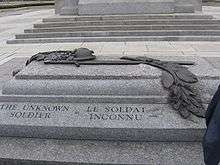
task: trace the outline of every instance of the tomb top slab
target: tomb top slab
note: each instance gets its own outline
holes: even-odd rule
[[[34,61],[26,67],[20,72],[16,75],[15,79],[157,79],[161,76],[161,72],[158,68],[152,67],[148,65],[143,64],[135,65],[82,65],[81,67],[77,67],[73,64],[67,64],[63,65],[57,64],[52,64],[46,65],[42,62],[36,62]],[[172,60],[173,61],[190,61],[195,62],[195,66],[189,66],[189,70],[196,74],[199,78],[206,79],[219,79],[220,75],[219,71],[209,64],[206,60],[202,58],[190,57],[155,57],[155,59],[159,59],[168,61]],[[99,56],[96,60],[110,61],[118,61],[120,58],[103,57]]]

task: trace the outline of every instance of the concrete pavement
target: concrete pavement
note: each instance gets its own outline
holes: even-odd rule
[[[45,51],[62,50],[72,50],[79,47],[86,47],[94,50],[96,55],[107,55],[114,56],[133,55],[164,56],[189,56],[214,57],[220,57],[220,42],[97,42],[87,43],[83,42],[75,43],[65,43],[43,44],[22,44],[10,45],[6,44],[6,40],[13,39],[15,34],[22,33],[24,30],[32,27],[34,23],[40,23],[43,18],[48,18],[54,16],[54,10],[46,8],[41,8],[37,9],[31,9],[24,11],[18,10],[12,11],[6,15],[0,17],[0,65],[16,57],[29,57],[39,52]],[[209,14],[213,15],[217,18],[220,18],[220,7],[216,7],[206,6],[204,9],[205,14]]]

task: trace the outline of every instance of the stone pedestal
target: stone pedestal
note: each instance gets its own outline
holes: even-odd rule
[[[73,65],[47,65],[42,62],[33,61],[10,81],[4,85],[0,99],[0,136],[64,139],[78,139],[107,140],[148,141],[196,141],[201,140],[204,132],[205,126],[204,120],[193,116],[188,120],[181,118],[179,114],[169,106],[167,99],[169,94],[163,87],[161,83],[161,70],[144,64],[134,65],[83,65],[77,68]],[[200,89],[205,105],[208,99],[214,93],[219,81],[220,73],[203,59],[199,58],[177,58],[163,57],[164,59],[169,60],[194,61],[198,65],[190,67],[190,70],[200,78],[200,82],[196,87]],[[109,60],[105,57],[97,57],[97,60]]]
[[[197,11],[201,11],[201,4],[202,4],[201,0],[156,0],[158,1],[150,0],[97,0],[59,0],[55,2],[56,4],[56,12],[57,14],[66,15],[90,15],[123,14],[160,14],[181,13],[193,13]]]
[[[113,163],[114,165],[153,164],[162,164],[166,165],[175,164],[203,164],[202,151],[200,142],[205,131],[205,120],[192,116],[188,119],[183,119],[167,102],[168,92],[162,87],[161,80],[161,70],[144,64],[134,65],[113,65],[109,66],[99,65],[81,65],[79,68],[73,65],[45,64],[42,62],[33,61],[2,87],[1,86],[0,105],[0,164],[18,164],[31,165],[42,164],[47,165],[80,164],[99,164],[108,165]],[[195,57],[167,57],[169,56],[157,57],[153,58],[164,60],[192,61],[197,64],[193,66],[189,66],[190,71],[197,75],[201,81],[195,87],[200,88],[204,103],[205,105],[210,97],[215,91],[220,79],[220,72],[210,64],[203,58]],[[97,60],[111,60],[106,57],[97,57]]]

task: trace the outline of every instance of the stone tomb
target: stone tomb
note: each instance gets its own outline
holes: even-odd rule
[[[168,92],[161,86],[161,70],[144,64],[134,65],[112,65],[108,66],[102,65],[83,65],[79,68],[74,65],[57,65],[59,64],[45,65],[43,62],[33,61],[15,76],[14,78],[4,85],[0,99],[0,136],[27,137],[39,138],[68,139],[116,140],[137,141],[201,141],[205,127],[204,120],[193,115],[188,119],[184,119],[174,110],[170,106],[167,102]],[[219,82],[220,76],[219,70],[215,69],[204,58],[180,57],[164,57],[159,59],[196,61],[196,66],[190,66],[190,70],[198,76],[200,81],[197,86],[201,93],[204,104],[207,104],[211,96],[214,93]],[[98,59],[109,60],[109,57],[98,57]]]
[[[56,12],[57,14],[66,15],[95,15],[118,14],[154,14],[187,13],[193,13],[197,11],[201,11],[202,9],[202,1],[200,0],[55,0]]]

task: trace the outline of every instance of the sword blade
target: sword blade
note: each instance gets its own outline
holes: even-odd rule
[[[78,62],[72,61],[65,61],[67,60],[61,61],[50,61],[48,60],[43,62],[46,64],[74,64],[78,63],[80,65],[137,65],[143,63],[140,61],[133,61],[117,60],[99,60],[83,61],[76,61]],[[170,62],[175,63],[181,65],[195,65],[195,63],[190,61],[163,61],[166,62]]]

